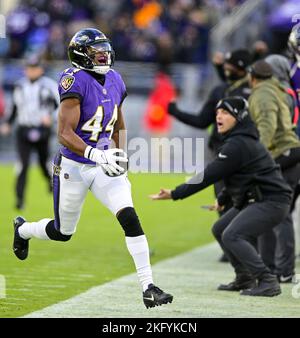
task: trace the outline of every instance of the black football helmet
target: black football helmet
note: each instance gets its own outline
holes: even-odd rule
[[[292,30],[289,36],[288,41],[288,48],[292,55],[297,61],[299,64],[300,62],[300,27],[296,26],[292,29]]]
[[[73,66],[78,68],[96,72],[100,74],[106,74],[114,62],[115,54],[113,50],[109,39],[100,31],[96,29],[91,28],[87,28],[81,30],[74,35],[70,42],[68,49],[68,55],[71,62]]]

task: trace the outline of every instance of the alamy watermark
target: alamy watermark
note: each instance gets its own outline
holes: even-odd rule
[[[205,143],[203,138],[183,138],[177,137],[169,138],[165,137],[157,138],[153,137],[149,138],[138,137],[132,138],[127,142],[126,131],[119,131],[119,136],[118,138],[120,143],[119,147],[123,149],[127,153],[129,161],[128,170],[132,173],[151,173],[155,174],[160,173],[180,173],[188,175],[196,175],[191,182],[189,181],[190,184],[197,184],[203,182],[204,166],[205,159],[204,155]],[[117,147],[112,143],[111,148]],[[99,146],[101,149],[101,144]]]

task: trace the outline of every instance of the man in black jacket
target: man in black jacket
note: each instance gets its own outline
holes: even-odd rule
[[[159,194],[151,196],[154,200],[171,199],[176,200],[185,198],[220,180],[224,180],[225,187],[218,196],[216,204],[212,209],[219,210],[226,204],[227,198],[231,197],[234,206],[213,225],[213,233],[229,259],[236,273],[236,279],[227,285],[220,285],[219,290],[237,291],[242,290],[241,295],[262,296],[275,296],[281,293],[280,286],[276,278],[265,265],[252,244],[261,234],[273,228],[283,220],[288,213],[291,200],[291,189],[284,181],[279,168],[259,140],[257,129],[248,115],[247,101],[240,97],[230,97],[220,101],[216,107],[217,111],[216,119],[218,131],[223,138],[223,144],[216,159],[205,168],[204,172],[195,176],[187,183],[180,185],[175,190],[161,189]]]
[[[242,96],[247,100],[251,92],[247,77],[247,67],[250,65],[251,57],[250,53],[246,50],[240,49],[242,50],[236,50],[231,53],[227,53],[225,56],[225,61],[223,66],[226,82],[218,85],[212,89],[207,100],[200,111],[197,115],[181,111],[177,107],[176,102],[171,102],[168,107],[168,113],[180,121],[186,124],[197,128],[204,129],[213,124],[213,129],[209,141],[209,147],[215,155],[222,142],[216,127],[215,114],[215,108],[217,104],[222,98],[230,96]]]
[[[168,113],[180,121],[186,124],[197,128],[204,129],[213,124],[213,128],[209,140],[208,145],[213,154],[216,155],[222,142],[221,138],[217,130],[215,116],[215,108],[217,104],[222,98],[230,96],[241,96],[248,100],[251,92],[247,76],[247,68],[251,62],[251,55],[247,50],[239,49],[225,55],[224,62],[222,66],[222,72],[225,82],[214,87],[210,93],[208,98],[200,111],[197,115],[179,110],[175,102],[171,102],[168,107]],[[224,186],[222,180],[214,184],[215,195],[217,196]],[[231,208],[232,204],[229,199],[227,204],[219,214],[221,215]],[[224,254],[219,260],[223,262],[228,261]]]

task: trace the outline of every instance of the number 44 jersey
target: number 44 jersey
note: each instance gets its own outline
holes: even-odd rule
[[[102,149],[107,149],[110,145],[115,123],[118,117],[118,108],[126,96],[126,87],[119,73],[114,70],[110,69],[104,76],[92,73],[76,68],[67,68],[61,75],[59,82],[59,92],[61,101],[68,98],[78,98],[80,102],[80,117],[75,133],[88,145]],[[94,164],[94,162],[76,154],[64,146],[61,149],[61,154],[70,159],[81,163]]]

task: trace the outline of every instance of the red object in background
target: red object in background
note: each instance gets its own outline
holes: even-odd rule
[[[1,88],[0,89],[0,118],[4,116],[5,106],[4,98],[4,94]]]
[[[170,76],[164,73],[160,72],[155,76],[155,84],[154,88],[151,93],[150,93],[144,118],[145,125],[146,129],[151,132],[158,133],[166,133],[170,130],[171,126],[171,120],[170,116],[167,111],[167,108],[170,101],[176,99],[176,92],[175,87],[172,81]]]

